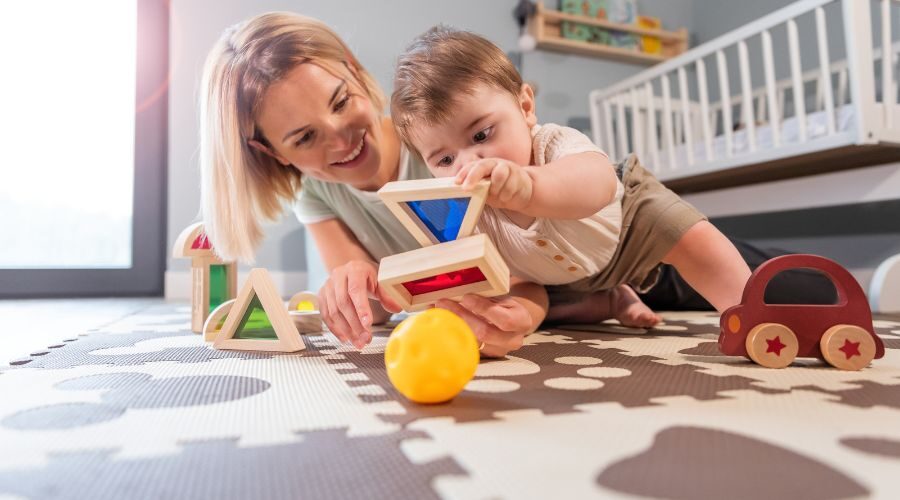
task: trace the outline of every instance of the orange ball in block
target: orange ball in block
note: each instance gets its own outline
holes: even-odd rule
[[[393,331],[388,341],[385,352],[385,361],[388,377],[398,391],[412,401],[420,403],[438,403],[448,401],[457,395],[474,376],[480,357],[477,340],[470,327],[457,315],[445,309],[433,308],[405,319]]]

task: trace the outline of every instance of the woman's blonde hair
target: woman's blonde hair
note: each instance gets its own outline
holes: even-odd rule
[[[262,222],[276,220],[284,211],[283,203],[293,199],[301,186],[301,174],[296,168],[283,166],[274,158],[251,147],[248,141],[253,140],[269,145],[257,130],[256,121],[261,101],[267,90],[299,64],[312,62],[337,75],[350,73],[366,93],[379,114],[384,109],[385,97],[377,83],[359,63],[345,43],[327,25],[313,18],[290,13],[275,12],[259,15],[227,29],[208,55],[203,72],[200,101],[201,210],[205,231],[217,253],[224,259],[252,262],[257,248],[263,238]]]

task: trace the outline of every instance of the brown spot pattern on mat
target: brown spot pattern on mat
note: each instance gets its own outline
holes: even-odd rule
[[[520,409],[537,409],[548,415],[577,411],[574,406],[589,403],[616,402],[625,407],[637,407],[654,405],[651,399],[672,396],[688,396],[701,400],[721,399],[719,392],[746,389],[767,393],[782,393],[787,391],[760,388],[753,379],[737,376],[714,376],[704,373],[701,368],[687,364],[675,366],[657,363],[661,359],[653,356],[636,356],[624,354],[619,349],[602,347],[586,342],[601,338],[595,333],[567,331],[565,334],[577,342],[569,344],[540,343],[526,346],[510,355],[532,362],[540,368],[539,372],[526,375],[487,377],[478,380],[493,379],[515,382],[520,388],[509,392],[479,393],[464,391],[449,404],[433,405],[419,405],[408,401],[393,388],[385,372],[383,353],[342,352],[343,359],[328,360],[336,364],[349,362],[357,368],[337,369],[345,373],[363,372],[369,380],[347,381],[352,386],[378,384],[387,394],[380,396],[359,396],[367,402],[397,400],[406,408],[406,415],[389,415],[382,417],[387,421],[405,424],[421,418],[438,417],[453,417],[458,423],[493,419],[495,412]],[[598,367],[625,370],[631,373],[624,376],[596,378],[579,374],[586,366],[557,363],[553,360],[563,357],[593,357],[602,360]],[[597,380],[602,382],[601,387],[590,390],[553,389],[544,382],[559,378]],[[617,335],[607,335],[603,339],[621,338]],[[482,363],[497,362],[484,359]]]
[[[870,494],[866,488],[841,472],[813,459],[773,444],[733,433],[711,429],[691,427],[672,427],[659,432],[649,449],[634,456],[610,465],[597,476],[597,483],[607,488],[630,494],[673,499],[717,498],[741,499],[772,498],[823,499],[857,497]]]
[[[840,443],[855,450],[865,453],[889,458],[900,459],[900,442],[885,439],[871,438],[845,438],[840,440]]]

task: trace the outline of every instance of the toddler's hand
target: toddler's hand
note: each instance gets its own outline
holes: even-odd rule
[[[489,179],[491,183],[487,204],[494,207],[516,211],[521,211],[530,204],[533,190],[533,180],[526,170],[521,166],[506,160],[495,158],[487,158],[478,160],[464,165],[456,175],[456,183],[461,184],[464,189],[472,189],[481,179]]]

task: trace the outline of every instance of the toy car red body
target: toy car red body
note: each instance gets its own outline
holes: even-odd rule
[[[805,254],[778,256],[764,263],[753,272],[745,287],[741,303],[726,310],[720,318],[719,348],[723,354],[745,356],[766,367],[779,368],[787,366],[797,357],[814,357],[823,359],[835,367],[846,370],[857,370],[866,366],[874,359],[884,357],[884,344],[874,331],[871,312],[861,287],[848,271],[835,262],[820,256]],[[770,280],[780,272],[795,268],[808,268],[824,273],[834,284],[839,297],[835,305],[768,304],[764,302],[765,289]]]

